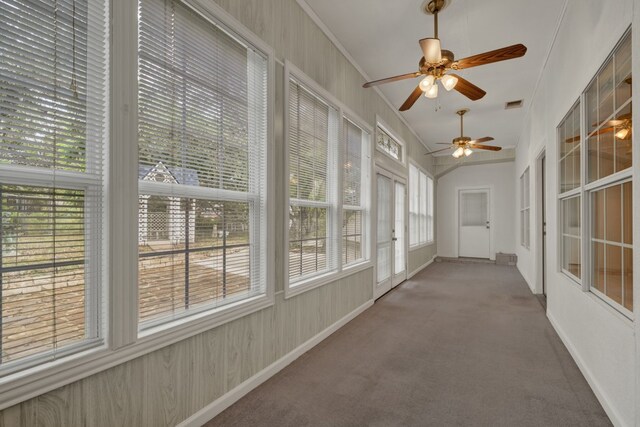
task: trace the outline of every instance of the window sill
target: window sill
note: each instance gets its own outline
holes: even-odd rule
[[[285,285],[284,294],[284,298],[287,299],[314,289],[367,269],[373,267],[373,264],[368,260],[360,263],[351,265],[342,270],[343,271],[326,273],[322,275],[312,277],[294,284]]]
[[[428,242],[412,245],[410,245],[409,248],[410,251],[421,249],[425,247],[433,245],[435,243],[432,239],[431,241],[426,241]]]
[[[580,279],[574,275],[569,271],[563,268],[561,270],[562,275],[563,274],[576,285],[581,288],[582,288],[582,286],[581,279]]]
[[[35,367],[12,374],[0,379],[0,410],[4,409],[47,392],[95,374],[133,359],[183,340],[221,325],[269,307],[274,303],[273,297],[268,293],[195,315],[141,333],[136,343],[113,351],[104,345],[67,356],[58,360],[41,364]]]
[[[593,299],[603,306],[614,315],[622,320],[629,325],[633,325],[634,317],[633,313],[619,304],[603,293],[596,289],[590,286],[588,293]]]

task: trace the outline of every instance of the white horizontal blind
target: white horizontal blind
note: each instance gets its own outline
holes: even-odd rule
[[[337,269],[337,235],[336,230],[337,200],[337,150],[339,138],[339,112],[293,79],[289,83],[289,196],[290,200],[289,213],[289,277],[292,282]]]
[[[417,167],[410,163],[409,172],[409,189],[410,193],[409,197],[410,241],[410,245],[413,246],[424,244],[433,240],[433,180]]]
[[[368,194],[370,177],[369,172],[370,167],[369,152],[369,134],[348,119],[343,118],[345,136],[343,148],[343,175],[342,202],[343,206],[342,235],[342,264],[346,265],[355,263],[366,258],[365,244],[368,232],[368,215],[369,205]]]
[[[431,177],[427,176],[426,179],[427,184],[426,199],[427,204],[426,221],[426,242],[433,242],[434,238],[434,201],[435,197],[434,192],[434,182]]]
[[[177,0],[141,0],[140,5],[139,44],[139,277],[139,316],[142,329],[194,313],[265,293],[266,287],[265,264],[266,226],[267,63],[266,56],[225,28],[204,18]]]
[[[100,300],[103,176],[104,150],[107,122],[107,3],[78,0],[2,0],[0,4],[0,153],[0,312],[0,372],[4,374],[59,357],[101,342],[101,307]]]

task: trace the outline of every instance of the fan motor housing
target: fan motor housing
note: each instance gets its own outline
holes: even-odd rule
[[[430,69],[436,69],[441,71],[435,75],[439,76],[443,74],[442,72],[448,68],[450,68],[450,66],[454,61],[454,55],[452,51],[441,49],[442,60],[436,64],[428,64],[423,56],[421,58],[419,64],[419,69],[422,73],[427,74]]]
[[[460,146],[466,145],[472,139],[466,136],[462,136],[453,139],[453,144]]]

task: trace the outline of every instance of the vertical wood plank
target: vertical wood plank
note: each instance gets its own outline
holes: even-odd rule
[[[142,425],[143,389],[142,387],[145,381],[145,364],[142,358],[138,358],[82,380],[82,406],[86,408],[85,413],[85,419],[86,425]]]

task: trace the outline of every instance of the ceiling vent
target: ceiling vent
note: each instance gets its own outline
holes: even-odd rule
[[[521,98],[520,100],[510,101],[505,103],[505,109],[512,109],[521,108],[523,104],[523,100]]]

